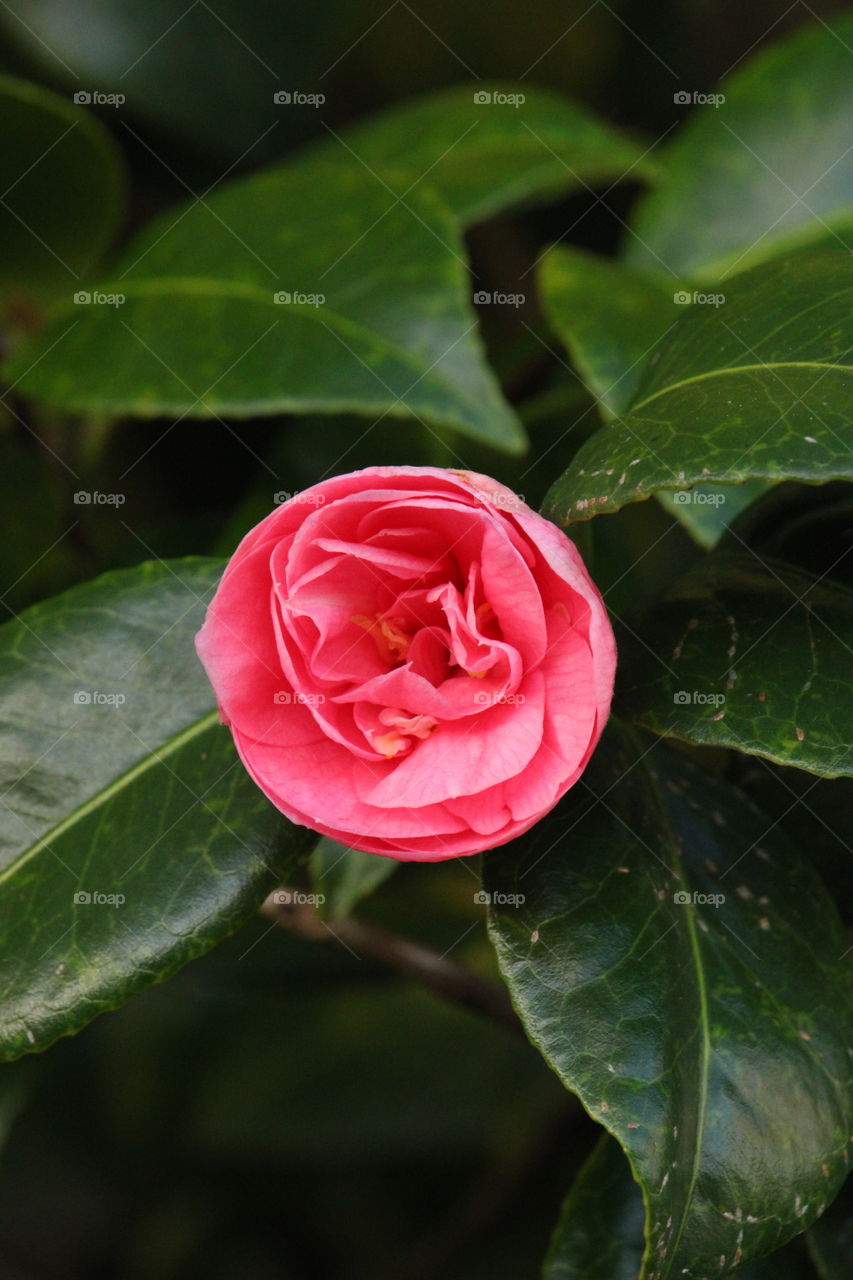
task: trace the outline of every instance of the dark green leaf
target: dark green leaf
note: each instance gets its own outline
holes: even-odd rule
[[[639,1272],[643,1251],[644,1208],[640,1188],[632,1179],[628,1163],[616,1142],[606,1134],[580,1173],[565,1202],[546,1261],[542,1280],[635,1280]],[[817,1280],[800,1236],[770,1256],[738,1267],[736,1273],[738,1280]]]
[[[412,101],[364,122],[347,133],[346,142],[361,161],[375,169],[393,165],[408,170],[408,178],[395,186],[399,193],[422,180],[440,191],[447,205],[462,223],[474,223],[508,207],[554,199],[567,191],[629,176],[636,180],[655,176],[656,168],[647,156],[648,148],[613,129],[583,107],[557,95],[525,83],[497,83],[477,81]]]
[[[308,862],[313,890],[324,897],[318,908],[324,918],[333,919],[350,913],[357,904],[382,884],[400,865],[392,858],[382,857],[347,847],[324,837],[314,849]]]
[[[571,467],[554,486],[546,501],[546,514],[559,521],[582,520],[645,498],[659,489],[679,490],[685,503],[692,500],[685,491],[696,483],[736,484],[749,479],[777,480],[795,478],[812,483],[853,476],[853,382],[851,304],[853,297],[853,257],[845,252],[817,251],[762,265],[733,282],[720,305],[693,305],[661,345],[627,416],[606,425],[580,449]]]
[[[654,272],[711,281],[782,252],[819,241],[848,244],[853,226],[853,172],[848,157],[853,138],[853,79],[850,74],[850,49],[853,44],[853,16],[846,14],[829,22],[817,21],[747,62],[719,87],[726,102],[696,106],[668,152],[664,181],[639,207],[635,221],[636,234],[628,243],[628,261]]]
[[[189,560],[153,563],[107,575],[36,607],[0,628],[0,760],[4,818],[0,832],[0,878],[4,903],[0,941],[0,1060],[47,1046],[209,948],[248,918],[273,883],[311,846],[313,833],[287,825],[248,778],[217,715],[212,691],[194,652],[193,637],[223,567],[219,561]]]
[[[620,640],[620,666],[616,708],[620,716],[662,734],[701,744],[729,747],[828,777],[853,774],[853,705],[849,696],[853,626],[853,594],[837,584],[820,581],[787,565],[744,555],[717,555],[706,560],[673,587],[664,599],[633,619]]]
[[[740,794],[659,746],[655,756],[612,728],[582,780],[561,806],[523,838],[485,858],[485,885],[492,895],[491,931],[501,966],[529,1035],[563,1081],[622,1146],[642,1187],[647,1210],[645,1280],[684,1275],[714,1277],[774,1249],[809,1225],[830,1201],[846,1175],[851,1121],[850,1046],[853,1031],[848,946],[831,901],[811,868]]]
[[[647,361],[684,312],[674,300],[674,291],[618,263],[576,248],[557,247],[549,252],[540,267],[540,290],[545,313],[591,393],[597,398],[602,415],[606,418],[625,412],[633,397]]]
[[[116,147],[98,120],[69,100],[20,79],[2,76],[0,80],[0,233],[4,249],[0,271],[0,294],[5,304],[25,308],[63,291],[70,297],[79,286],[80,279],[105,251],[115,234],[122,205],[124,173]]]
[[[641,1266],[644,1248],[643,1228],[645,1215],[641,1191],[632,1178],[628,1164],[617,1142],[605,1134],[579,1174],[564,1204],[544,1267],[542,1280],[636,1280]]]
[[[351,410],[380,416],[413,417],[449,425],[511,452],[521,450],[525,437],[483,359],[470,300],[469,276],[458,226],[431,190],[421,186],[399,201],[386,180],[355,163],[345,148],[322,146],[291,163],[221,188],[212,196],[159,218],[131,247],[103,293],[127,298],[123,305],[89,305],[60,311],[44,335],[19,353],[9,372],[22,392],[67,409],[136,415],[246,416],[287,412]]]

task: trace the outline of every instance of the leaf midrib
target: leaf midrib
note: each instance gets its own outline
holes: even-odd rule
[[[734,376],[745,373],[800,368],[827,373],[834,370],[847,373],[853,373],[853,366],[829,361],[769,361],[756,364],[732,366],[705,372],[674,382],[631,406],[630,415],[637,413],[656,400],[688,386],[728,376]]]
[[[87,800],[78,806],[36,840],[34,844],[23,850],[0,874],[0,886],[20,870],[23,866],[44,849],[49,849],[50,842],[58,839],[80,822],[106,804],[148,771],[161,766],[164,758],[174,754],[219,721],[218,710],[213,710],[167,740],[155,750],[149,750],[144,757]]]

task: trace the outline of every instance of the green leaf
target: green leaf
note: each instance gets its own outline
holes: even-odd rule
[[[639,1186],[633,1180],[628,1163],[618,1144],[609,1135],[604,1135],[581,1170],[563,1206],[543,1269],[542,1280],[635,1280],[642,1263],[643,1247],[644,1206]]]
[[[112,573],[33,608],[0,628],[0,773],[5,817],[0,832],[0,882],[4,903],[0,936],[0,1060],[45,1047],[203,952],[246,920],[273,884],[314,841],[313,833],[288,825],[259,792],[241,766],[227,731],[218,724],[213,693],[194,652],[193,637],[223,567],[219,561],[156,562]]]
[[[214,195],[158,218],[131,247],[103,293],[126,298],[123,305],[93,305],[60,311],[46,333],[19,353],[9,371],[21,392],[66,409],[135,415],[243,416],[311,411],[414,417],[451,426],[511,452],[521,450],[525,437],[481,355],[462,240],[454,220],[429,188],[418,188],[399,201],[385,179],[356,164],[345,148],[321,146],[289,164],[218,189]]]
[[[658,169],[647,156],[648,148],[613,129],[577,103],[529,84],[478,82],[458,86],[411,101],[376,116],[347,131],[346,142],[361,162],[373,168],[405,167],[409,175],[395,187],[399,193],[421,180],[437,188],[456,217],[464,224],[478,222],[506,208],[552,200],[572,190],[629,176],[635,180],[655,177]]]
[[[684,526],[699,545],[708,550],[715,548],[731,524],[758,499],[769,492],[770,488],[764,481],[752,480],[737,485],[717,486],[698,484],[689,491],[675,492],[659,490],[654,496],[664,509]]]
[[[614,261],[574,248],[556,247],[546,255],[540,268],[539,284],[544,311],[555,333],[561,339],[590,392],[595,396],[604,419],[624,412],[633,398],[645,366],[660,343],[682,315],[682,309],[675,303],[673,290]]]
[[[640,1187],[633,1181],[627,1160],[614,1140],[605,1134],[578,1176],[564,1204],[544,1268],[542,1280],[635,1280],[640,1268],[643,1250],[644,1207]],[[780,1251],[737,1268],[737,1280],[811,1280],[817,1280],[801,1238],[797,1237]],[[837,1272],[838,1280],[849,1273]]]
[[[733,282],[720,305],[692,305],[661,346],[627,415],[604,426],[584,445],[546,499],[545,513],[557,521],[582,520],[645,498],[660,489],[685,490],[698,483],[736,484],[753,478],[771,481],[794,478],[813,483],[853,476],[853,384],[851,302],[853,295],[853,258],[847,253],[826,251],[794,256],[760,266]]]
[[[561,806],[523,838],[487,855],[484,885],[492,895],[490,929],[502,970],[529,1035],[566,1086],[620,1143],[643,1190],[647,1216],[644,1280],[688,1275],[715,1277],[750,1259],[768,1253],[808,1226],[831,1200],[846,1175],[851,1118],[850,1046],[853,1027],[847,942],[830,898],[810,867],[739,793],[661,747],[654,755],[612,727],[584,777]]]
[[[744,65],[720,86],[726,102],[719,106],[696,106],[666,154],[665,179],[638,207],[627,249],[628,262],[668,277],[692,277],[700,281],[713,281],[773,256],[820,241],[849,244],[853,227],[853,174],[848,155],[853,139],[853,80],[850,75],[850,49],[853,44],[853,15],[847,14],[830,21],[810,23],[791,38],[768,49]]]
[[[314,891],[324,897],[318,908],[322,917],[332,919],[349,914],[357,904],[381,885],[398,867],[399,863],[392,858],[382,857],[350,848],[324,837],[313,850],[309,862],[309,870]]]
[[[616,709],[620,716],[661,734],[700,744],[733,748],[828,777],[853,774],[853,707],[849,695],[851,660],[849,638],[853,632],[853,594],[839,584],[822,581],[781,562],[760,561],[753,555],[719,554],[704,561],[671,589],[664,599],[632,619],[621,639]]]
[[[96,118],[67,99],[19,79],[0,75],[0,234],[4,248],[0,273],[0,296],[5,304],[24,309],[64,291],[70,298],[84,275],[101,256],[115,235],[123,203],[124,173],[117,147]]]

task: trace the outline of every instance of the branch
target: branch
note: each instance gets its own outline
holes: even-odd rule
[[[505,990],[500,986],[437,954],[419,943],[350,915],[325,923],[311,905],[276,902],[271,894],[261,907],[261,914],[276,924],[312,941],[336,941],[360,959],[366,957],[411,978],[449,1000],[499,1023],[513,1033],[526,1039],[525,1032]]]

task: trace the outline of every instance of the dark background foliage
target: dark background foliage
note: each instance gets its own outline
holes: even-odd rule
[[[333,944],[297,940],[263,921],[49,1053],[5,1068],[0,1086],[0,1272],[5,1280],[332,1280],[470,1280],[535,1276],[565,1190],[599,1133],[531,1046]],[[85,85],[127,95],[124,108],[98,112],[128,159],[131,182],[123,239],[162,209],[290,153],[296,146],[414,94],[477,78],[519,79],[570,95],[651,143],[684,119],[672,95],[679,84],[706,91],[761,46],[842,7],[831,3],[593,0],[416,4],[331,0],[296,6],[253,0],[149,0],[11,0],[0,12],[0,68],[68,94]],[[330,472],[381,462],[431,462],[436,443],[412,422],[377,428],[352,449],[346,419],[244,421],[214,431],[208,422],[64,422],[42,410],[0,420],[0,487],[8,531],[0,546],[0,600],[14,611],[94,574],[156,556],[227,554],[280,488],[299,489]],[[484,318],[489,354],[510,400],[525,402],[533,442],[548,440],[550,405],[573,406],[579,424],[544,468],[531,467],[521,487],[533,506],[593,425],[586,392],[546,346],[536,301],[530,291],[522,313]],[[585,194],[475,228],[469,243],[478,285],[511,291],[544,243],[560,238],[608,254],[619,242],[636,187],[627,182],[605,196]],[[363,912],[490,977],[495,973],[471,866],[403,867]],[[648,502],[617,516],[599,551],[599,573],[617,584],[615,607],[654,590],[699,553],[679,530],[659,554],[634,562],[670,519]],[[821,781],[809,802],[830,816],[818,833],[816,855],[832,882],[847,851],[836,782]],[[740,779],[796,832],[789,792],[804,776],[750,761]],[[850,535],[846,491],[839,486],[837,528],[826,539],[802,538],[817,573]],[[76,487],[124,492],[124,511],[74,507]],[[275,109],[271,93],[282,85],[327,97],[322,108]],[[490,449],[465,447],[473,466],[509,478],[515,465]],[[793,1253],[790,1275],[811,1274]],[[766,519],[766,541],[773,546],[772,510]]]

